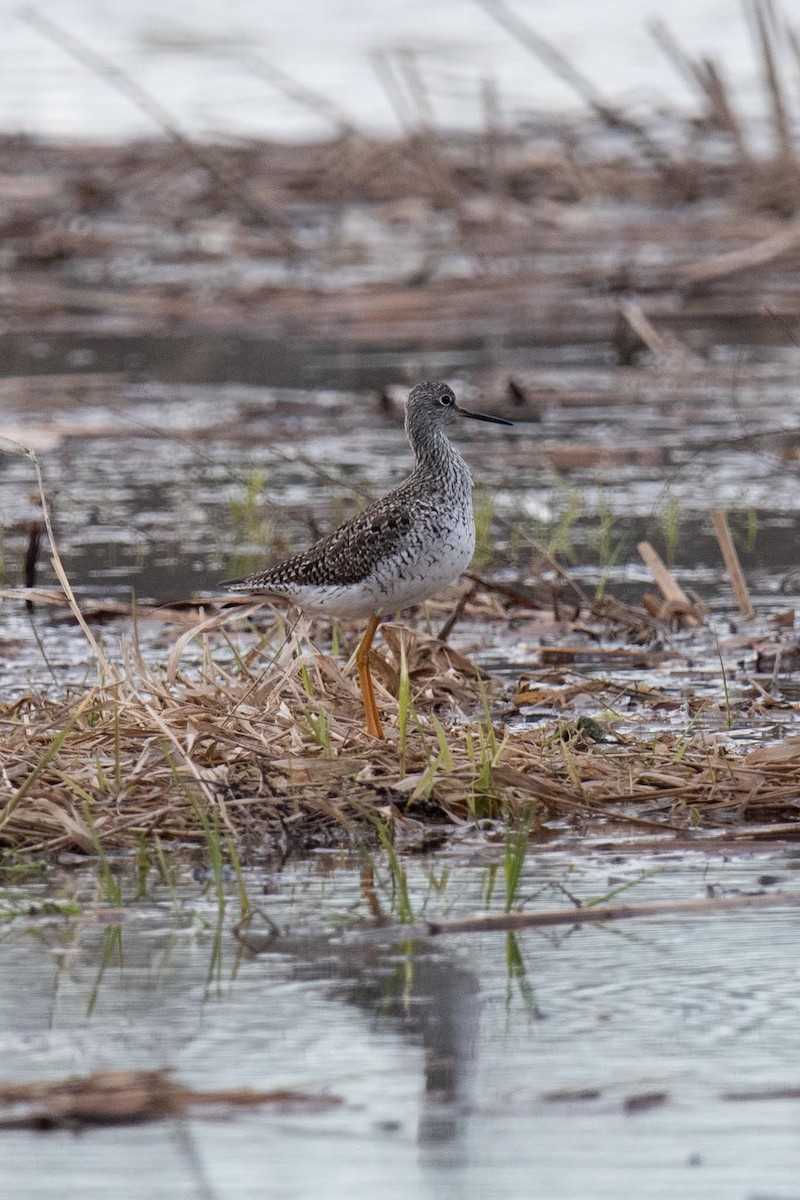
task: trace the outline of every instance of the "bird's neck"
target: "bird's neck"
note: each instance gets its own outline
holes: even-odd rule
[[[437,429],[432,431],[426,430],[424,436],[415,436],[416,430],[408,429],[408,435],[416,459],[415,474],[423,474],[431,476],[438,480],[452,480],[455,475],[466,484],[471,486],[471,477],[468,467],[461,455],[443,431]]]

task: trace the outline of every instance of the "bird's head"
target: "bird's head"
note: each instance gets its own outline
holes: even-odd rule
[[[409,394],[406,409],[406,429],[412,441],[428,433],[453,425],[461,417],[509,426],[513,423],[502,418],[473,412],[462,408],[457,404],[455,394],[448,384],[442,381],[426,381],[416,385]]]

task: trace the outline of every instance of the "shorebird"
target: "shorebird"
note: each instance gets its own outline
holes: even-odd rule
[[[445,382],[418,383],[410,393],[406,407],[405,430],[416,460],[413,472],[404,482],[303,552],[272,567],[224,585],[233,591],[283,598],[304,611],[342,618],[369,618],[355,657],[365,711],[366,733],[377,738],[384,737],[369,668],[370,649],[381,618],[423,601],[456,580],[471,561],[475,546],[475,527],[472,503],[472,479],[466,463],[445,432],[461,417],[505,425],[513,422],[459,408],[453,391]]]

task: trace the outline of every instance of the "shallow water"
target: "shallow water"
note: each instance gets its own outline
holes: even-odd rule
[[[730,1100],[724,1093],[798,1085],[800,1011],[795,964],[797,909],[536,932],[429,937],[422,931],[374,927],[356,863],[327,852],[298,865],[249,872],[250,897],[278,928],[259,954],[242,954],[231,933],[238,906],[231,888],[216,943],[218,908],[190,881],[127,903],[121,924],[122,957],[102,963],[113,929],[98,919],[98,884],[85,870],[66,870],[6,896],[70,895],[87,907],[75,918],[9,920],[3,937],[0,1042],[4,1080],[48,1079],[106,1068],[171,1066],[182,1083],[199,1089],[284,1087],[340,1097],[342,1104],[322,1111],[261,1109],[83,1133],[1,1133],[6,1194],[25,1200],[61,1196],[145,1198],[302,1196],[477,1197],[538,1195],[566,1200],[690,1197],[720,1199],[793,1196],[800,1165],[795,1101],[774,1099]],[[783,847],[748,856],[695,853],[610,853],[598,846],[530,853],[520,894],[533,909],[569,906],[561,887],[584,901],[631,881],[626,899],[690,898],[757,887],[792,890],[799,860]],[[414,917],[455,916],[486,908],[490,863],[501,864],[502,850],[469,833],[445,855],[407,864]],[[376,860],[376,899],[388,919],[393,910],[388,867]],[[662,1097],[636,1112],[636,1098],[656,1093]],[[500,880],[488,907],[503,910]],[[125,895],[137,889],[122,872]],[[251,937],[269,930],[256,919]]]

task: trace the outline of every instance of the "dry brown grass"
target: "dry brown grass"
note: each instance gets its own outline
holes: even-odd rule
[[[795,818],[800,790],[800,738],[742,755],[704,734],[661,733],[643,740],[613,735],[598,742],[592,722],[555,721],[530,729],[504,730],[498,716],[498,689],[487,684],[464,657],[433,639],[397,626],[386,626],[384,654],[375,658],[379,703],[388,728],[385,743],[366,737],[356,677],[338,660],[313,648],[304,622],[273,656],[263,638],[233,637],[227,629],[251,615],[252,607],[212,616],[180,637],[167,665],[149,666],[130,640],[119,664],[99,658],[97,683],[57,700],[31,695],[0,707],[0,727],[4,750],[0,787],[0,840],[7,849],[43,853],[69,848],[91,853],[98,847],[134,847],[144,838],[196,845],[207,837],[208,822],[245,852],[276,846],[286,849],[350,840],[371,829],[376,812],[391,824],[401,845],[420,846],[450,824],[525,816],[535,835],[546,837],[561,829],[623,832],[652,830],[683,837],[692,830],[747,833]],[[403,657],[407,660],[411,706],[405,718],[397,696]],[[202,651],[191,671],[181,669],[181,655],[192,638]]]

